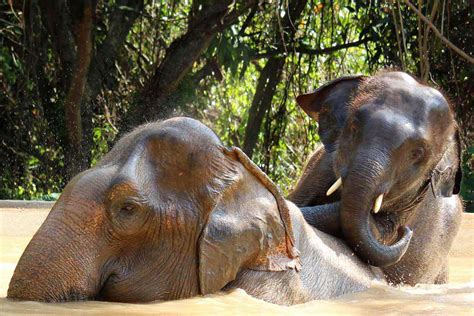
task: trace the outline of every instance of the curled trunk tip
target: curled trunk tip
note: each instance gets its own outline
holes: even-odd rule
[[[373,236],[371,231],[368,226],[365,230],[367,232],[366,236],[362,235],[358,240],[354,242],[354,239],[348,241],[351,246],[359,257],[371,265],[379,267],[385,267],[390,266],[398,262],[403,256],[407,250],[413,235],[412,230],[406,226],[399,227],[399,236],[401,236],[397,242],[391,245],[385,245],[381,243]]]

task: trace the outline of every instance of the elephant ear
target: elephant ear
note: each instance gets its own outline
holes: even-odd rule
[[[318,121],[319,125],[319,135],[327,151],[331,152],[335,150],[335,144],[340,133],[345,123],[348,111],[348,106],[355,92],[358,88],[360,84],[366,76],[359,75],[347,76],[336,79],[325,84],[312,92],[300,95],[296,99],[299,106],[312,118]]]
[[[442,157],[431,174],[431,184],[433,192],[436,197],[450,197],[454,194],[459,194],[462,179],[461,156],[461,144],[458,131],[457,130],[454,139],[448,146]]]
[[[199,278],[201,294],[209,294],[220,290],[227,284],[235,279],[240,271],[245,269],[271,271],[284,271],[290,269],[299,269],[298,251],[294,246],[294,240],[288,207],[285,200],[271,180],[238,148],[227,149],[223,148],[227,160],[224,164],[237,164],[238,179],[224,191],[207,218],[207,223],[201,235],[199,243]]]

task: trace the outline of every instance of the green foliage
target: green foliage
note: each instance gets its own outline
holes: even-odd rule
[[[465,151],[463,159],[464,162],[462,166],[463,172],[463,177],[461,189],[461,195],[465,203],[465,211],[474,213],[474,147],[472,146]]]
[[[358,73],[371,74],[384,67],[403,67],[416,74],[419,64],[417,17],[405,7],[401,5],[407,49],[401,52],[397,44],[392,12],[399,13],[389,1],[334,0],[330,1],[308,1],[299,21],[293,21],[294,36],[287,39],[282,50],[278,43],[288,30],[281,29],[281,21],[288,13],[288,1],[261,1],[248,13],[241,15],[237,23],[221,30],[211,41],[209,47],[183,78],[171,101],[176,114],[188,115],[199,119],[212,128],[226,145],[242,147],[250,108],[261,72],[270,56],[280,56],[286,59],[282,76],[258,134],[258,141],[253,160],[287,193],[294,184],[308,156],[319,143],[316,122],[312,121],[296,106],[295,97],[341,75]],[[41,199],[55,199],[69,179],[64,174],[67,133],[63,118],[66,80],[69,69],[65,69],[39,16],[39,2],[32,0],[29,11],[30,19],[25,20],[22,6],[12,11],[9,5],[1,4],[0,26],[2,33],[0,40],[0,84],[3,92],[0,96],[0,137],[0,198]],[[98,97],[91,101],[92,121],[90,159],[91,167],[109,150],[119,135],[127,132],[118,130],[119,123],[126,118],[136,95],[146,87],[149,80],[170,51],[172,42],[183,36],[192,24],[193,1],[145,1],[144,9],[131,28],[118,54],[114,69],[104,82]],[[463,89],[472,74],[462,63],[446,62],[449,51],[435,41],[429,57],[433,60],[432,73],[450,95],[461,98]],[[118,10],[126,12],[134,9],[109,1],[99,2],[94,23],[94,48],[102,47],[111,26],[111,15]],[[474,197],[473,150],[471,145],[465,155],[462,194],[470,211]],[[326,53],[314,53],[315,49],[323,50],[363,40],[363,44]],[[451,16],[452,20],[469,21],[469,16],[464,16],[465,4],[458,4],[451,9],[464,14]],[[450,35],[459,38],[460,31],[451,26]],[[450,78],[469,78],[452,84]],[[443,63],[453,68],[454,74],[442,67]]]
[[[103,156],[109,151],[110,144],[112,143],[115,138],[117,131],[115,128],[110,122],[106,121],[106,117],[103,115],[99,115],[94,118],[95,126],[93,130],[93,137],[94,145],[92,148],[92,154],[91,165],[94,166],[100,159]]]
[[[296,105],[295,98],[297,94],[309,91],[329,80],[344,74],[355,73],[369,73],[379,68],[378,63],[383,61],[373,58],[379,48],[372,43],[362,46],[337,51],[331,54],[317,55],[291,54],[294,43],[287,43],[286,64],[282,79],[272,100],[272,106],[259,133],[256,151],[252,158],[282,189],[286,194],[292,188],[309,154],[318,146],[317,123],[313,121]],[[208,50],[207,58],[216,57],[226,74],[223,81],[217,82],[210,76],[203,84],[203,88],[196,92],[200,109],[197,117],[213,128],[226,144],[242,147],[249,110],[261,70],[265,64],[265,58],[254,58],[261,52],[268,53],[277,48],[274,44],[276,36],[280,36],[279,24],[275,23],[274,13],[270,12],[260,12],[255,22],[246,28],[245,34],[258,34],[258,36],[242,36],[239,25],[231,27],[217,36]],[[352,7],[346,1],[335,1],[330,4],[320,4],[308,3],[301,21],[297,26],[296,38],[301,46],[309,48],[326,48],[357,41],[370,32],[372,36],[382,29],[366,16],[373,14],[373,8],[365,6]],[[193,111],[188,111],[191,115],[196,116]]]

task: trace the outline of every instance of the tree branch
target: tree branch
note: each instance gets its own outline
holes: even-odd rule
[[[200,81],[209,76],[213,74],[216,79],[216,80],[221,81],[223,80],[223,75],[221,69],[220,71],[220,66],[216,58],[213,57],[199,70],[194,74],[192,78],[193,82],[197,85]]]
[[[82,130],[83,139],[82,146],[85,153],[84,160],[89,161],[91,157],[91,148],[93,144],[93,139],[92,135],[93,125],[92,119],[93,113],[93,103],[103,88],[113,86],[117,83],[115,64],[120,51],[123,47],[130,30],[141,13],[144,5],[144,0],[118,0],[115,5],[115,9],[109,14],[109,27],[105,38],[101,45],[98,47],[95,55],[91,61],[81,104]]]
[[[393,0],[392,2],[391,9],[390,9],[392,16],[395,32],[400,59],[402,66],[402,70],[406,72],[406,67],[404,55],[404,51],[402,50],[402,46],[400,38],[400,31],[398,26],[398,22],[396,17],[395,8],[395,4]]]
[[[248,115],[245,131],[243,147],[243,151],[251,158],[258,141],[258,136],[265,116],[271,108],[273,97],[276,91],[277,86],[281,79],[286,61],[286,55],[282,56],[271,56],[267,61],[258,79],[257,86]],[[293,21],[298,21],[307,3],[307,0],[293,0],[285,3],[287,13],[282,21],[279,20],[280,16],[278,14],[276,17],[278,25],[275,35],[277,51],[281,51],[286,53],[288,49],[287,42],[293,51],[294,45],[294,38],[296,31]]]
[[[250,157],[252,157],[255,148],[257,144],[259,132],[265,115],[271,106],[271,103],[282,74],[285,62],[285,58],[280,56],[280,57],[273,56],[268,60],[259,77],[256,89],[248,115],[244,138],[243,151]]]
[[[334,52],[352,47],[356,47],[366,43],[372,40],[372,38],[368,37],[363,39],[353,42],[341,44],[326,48],[318,49],[312,49],[305,46],[296,46],[294,51],[301,54],[314,55],[319,55],[330,54]],[[256,54],[252,58],[253,60],[257,59],[266,58],[284,53],[286,53],[282,49],[278,50],[274,50],[263,53]]]
[[[340,50],[359,46],[368,42],[373,39],[369,37],[363,39],[353,42],[346,43],[326,48],[320,49],[311,49],[303,46],[297,47],[296,46],[296,51],[299,53],[311,55],[315,55],[330,54],[332,53]]]
[[[422,20],[431,28],[438,38],[440,38],[445,44],[459,55],[471,63],[474,64],[474,58],[470,56],[466,53],[460,49],[446,38],[440,32],[419,10],[408,0],[404,0],[404,1],[420,18]]]
[[[241,36],[245,34],[246,29],[250,26],[253,19],[258,9],[258,3],[254,3],[256,4],[252,7],[251,11],[246,18],[240,30],[238,35]]]
[[[187,32],[175,40],[167,49],[165,57],[141,93],[137,95],[126,119],[121,123],[122,131],[129,126],[138,124],[148,119],[167,117],[177,105],[176,100],[179,96],[174,94],[177,90],[185,75],[189,73],[194,63],[208,47],[211,41],[218,32],[237,21],[238,17],[254,5],[255,0],[227,1],[208,1],[202,7],[196,6],[189,19]],[[233,5],[233,10],[228,12]]]

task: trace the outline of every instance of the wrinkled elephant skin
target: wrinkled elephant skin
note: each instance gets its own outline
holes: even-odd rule
[[[179,299],[239,287],[256,297],[274,303],[289,305],[320,298],[329,298],[366,289],[376,277],[369,266],[358,259],[344,243],[309,226],[296,206],[283,198],[273,183],[238,148],[226,148],[211,130],[197,121],[187,118],[173,118],[165,121],[144,125],[122,138],[96,166],[76,176],[66,187],[45,221],[33,238],[20,259],[9,286],[8,297],[14,299],[54,302],[78,300],[98,300],[132,302]]]

